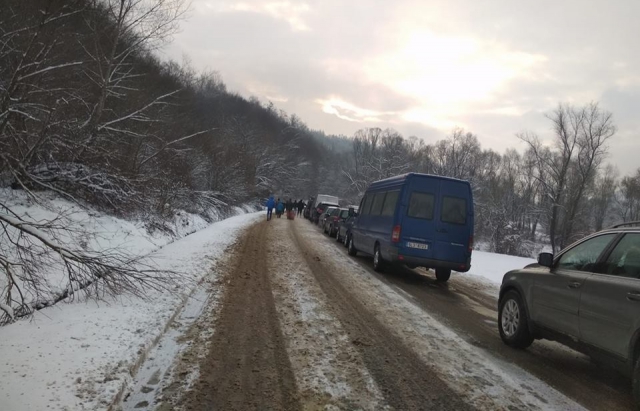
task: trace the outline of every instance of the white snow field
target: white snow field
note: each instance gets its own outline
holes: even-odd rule
[[[63,410],[106,409],[131,380],[131,370],[165,330],[169,321],[205,275],[215,276],[215,262],[234,241],[240,232],[261,217],[263,213],[247,213],[248,208],[236,208],[236,213],[246,213],[208,225],[204,219],[185,213],[177,216],[173,236],[166,234],[149,235],[141,224],[98,214],[92,216],[77,209],[73,211],[74,216],[96,232],[91,248],[125,246],[130,253],[147,254],[159,269],[175,271],[181,278],[174,290],[161,292],[151,292],[143,299],[131,296],[122,296],[102,302],[63,302],[37,312],[32,318],[24,319],[0,328],[0,409],[13,411],[54,409]],[[47,218],[50,212],[35,205],[25,203],[19,212],[35,219]],[[72,205],[55,199],[53,206],[68,207]],[[194,233],[171,243],[173,239],[199,229]]]
[[[474,250],[472,253],[471,268],[468,274],[475,276],[480,276],[492,283],[497,284],[501,284],[503,276],[509,271],[516,269],[522,268],[529,264],[536,263],[535,259],[493,253]]]

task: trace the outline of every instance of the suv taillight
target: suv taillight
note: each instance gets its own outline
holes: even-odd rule
[[[399,242],[400,241],[401,227],[400,225],[396,225],[393,229],[392,234],[391,241],[395,243]]]

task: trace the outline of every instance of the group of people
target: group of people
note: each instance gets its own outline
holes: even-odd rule
[[[267,211],[267,218],[268,222],[271,218],[275,208],[277,218],[281,218],[282,214],[286,211],[287,212],[292,212],[297,213],[298,216],[302,215],[305,204],[302,200],[295,201],[291,198],[283,202],[279,197],[276,201],[273,196],[270,196],[266,203]]]

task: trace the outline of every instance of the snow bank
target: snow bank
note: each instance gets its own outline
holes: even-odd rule
[[[0,204],[10,207],[11,211],[25,221],[36,223],[55,221],[56,228],[47,230],[43,235],[72,250],[80,250],[88,252],[108,250],[133,257],[145,255],[178,239],[205,228],[212,222],[221,220],[227,217],[256,211],[255,206],[248,204],[241,207],[230,207],[225,210],[210,210],[206,219],[199,215],[179,210],[169,220],[161,220],[155,217],[147,218],[141,217],[129,220],[118,218],[93,210],[83,208],[76,204],[49,193],[40,193],[40,204],[35,203],[23,190],[0,189]],[[68,280],[65,276],[62,260],[49,251],[42,259],[46,262],[46,269],[40,272],[43,284],[38,294],[29,291],[25,285],[18,282],[26,296],[26,302],[40,301],[63,291],[68,285]],[[17,230],[9,226],[7,232],[0,236],[0,253],[15,260],[15,247],[8,242],[7,235],[16,238]],[[0,300],[4,300],[2,291],[6,285],[6,278],[0,275]],[[5,214],[6,219],[12,217]]]
[[[501,284],[504,274],[512,270],[522,268],[537,261],[533,259],[479,251],[473,251],[471,263],[471,268],[468,274],[480,276],[494,284]]]
[[[204,219],[185,213],[177,216],[171,224],[177,229],[173,234],[157,231],[150,234],[142,221],[133,222],[82,210],[77,206],[61,200],[50,200],[54,212],[14,196],[12,210],[35,220],[48,218],[55,214],[55,207],[65,207],[69,215],[94,234],[90,238],[76,239],[92,249],[125,247],[129,252],[148,255],[160,269],[176,271],[181,277],[180,285],[170,292],[152,292],[143,299],[127,296],[103,302],[61,303],[36,313],[32,319],[24,320],[0,328],[0,409],[13,411],[51,409],[71,410],[106,409],[114,398],[131,379],[131,369],[164,330],[167,323],[204,274],[216,275],[212,268],[217,260],[243,229],[262,217],[262,213],[244,214],[215,223],[179,240],[172,242],[178,235],[182,236],[209,225]],[[247,212],[247,206],[234,212]]]

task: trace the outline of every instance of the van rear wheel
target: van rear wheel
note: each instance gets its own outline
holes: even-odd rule
[[[436,274],[436,277],[437,281],[442,282],[447,282],[449,279],[451,275],[451,270],[449,269],[445,269],[439,268],[435,270]]]
[[[376,245],[374,251],[373,263],[373,267],[376,272],[382,272],[384,269],[386,264],[381,255],[380,249],[380,245]]]
[[[350,235],[348,239],[348,246],[347,244],[348,250],[348,254],[351,256],[356,256],[358,252],[353,242],[353,237]]]

